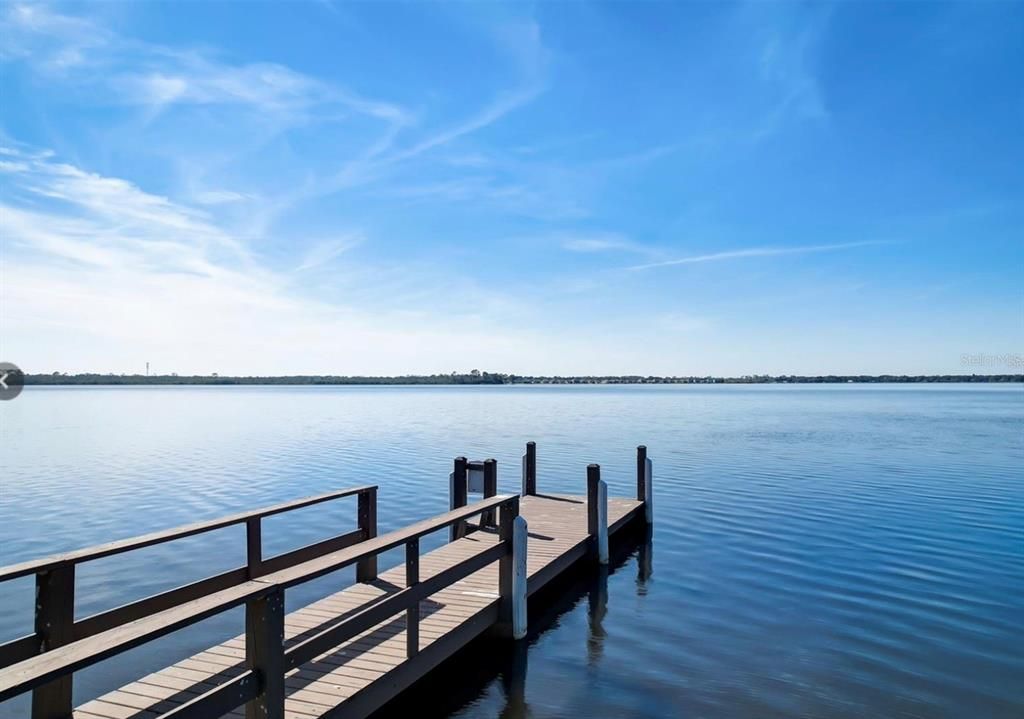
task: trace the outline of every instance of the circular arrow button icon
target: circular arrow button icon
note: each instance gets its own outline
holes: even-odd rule
[[[16,398],[21,392],[24,385],[24,372],[14,364],[6,362],[0,362],[0,400],[10,400]]]

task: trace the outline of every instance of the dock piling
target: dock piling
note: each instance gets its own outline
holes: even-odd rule
[[[600,477],[600,464],[590,464],[587,468],[587,503],[588,533],[592,539],[593,545],[593,551],[600,564],[608,564],[608,531],[607,498],[607,485]]]
[[[526,613],[526,521],[520,517],[519,497],[515,497],[500,507],[499,538],[509,549],[498,562],[499,610],[499,618],[496,628],[500,635],[517,639],[525,637]],[[516,581],[516,573],[521,573],[523,581]],[[522,520],[518,523],[520,530],[516,531],[517,519]],[[517,544],[517,532],[521,536]]]
[[[465,456],[455,457],[453,471],[450,476],[450,511],[467,505],[468,498],[468,461]],[[462,521],[449,527],[449,541],[453,542],[465,535],[465,527]]]
[[[636,499],[639,501],[644,501],[646,497],[646,472],[647,448],[644,444],[637,447],[637,469],[636,480],[637,486]]]
[[[522,493],[524,496],[531,495],[536,495],[537,491],[536,484],[536,444],[533,440],[526,443],[526,453],[522,459],[522,470],[523,474],[522,483]]]
[[[484,461],[483,466],[483,495],[485,499],[497,495],[497,463],[495,459],[491,458]],[[494,510],[489,510],[481,515],[480,527],[493,527],[497,526],[496,516]]]
[[[646,458],[645,465],[645,496],[644,501],[645,519],[648,525],[653,524],[653,464],[651,458]]]
[[[653,466],[652,461],[647,455],[647,449],[646,445],[639,445],[637,449],[637,500],[643,502],[645,506],[644,511],[645,520],[647,524],[653,524],[653,491],[652,487],[653,481]]]
[[[513,561],[512,606],[513,639],[519,640],[525,637],[528,629],[527,608],[527,559],[528,525],[526,519],[520,515],[513,522],[513,539],[512,543]]]

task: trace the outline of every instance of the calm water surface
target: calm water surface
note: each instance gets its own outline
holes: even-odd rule
[[[454,455],[498,458],[500,491],[517,490],[519,458],[528,439],[538,441],[539,487],[547,491],[584,493],[586,463],[599,462],[612,495],[634,492],[635,445],[646,443],[655,464],[656,518],[651,543],[633,547],[608,576],[586,574],[560,604],[549,606],[525,653],[488,643],[446,670],[460,690],[443,698],[424,692],[416,710],[441,717],[1022,717],[1024,712],[1024,394],[1021,386],[726,386],[387,388],[28,388],[17,400],[0,405],[0,565],[356,484],[379,483],[382,532],[447,509],[447,476]],[[80,566],[76,614],[85,615],[243,563],[243,530],[235,528]],[[75,675],[78,703],[242,631],[242,614],[236,610]],[[346,500],[267,520],[263,532],[269,553],[299,546],[354,526],[354,502]],[[0,641],[26,634],[32,625],[32,580],[0,584]],[[348,571],[290,592],[290,608],[306,603],[351,581]],[[0,704],[2,717],[24,717],[26,702]]]

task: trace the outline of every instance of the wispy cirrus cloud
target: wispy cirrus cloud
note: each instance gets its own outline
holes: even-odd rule
[[[616,233],[592,233],[586,234],[562,235],[560,243],[562,248],[571,252],[590,253],[624,252],[651,255],[659,254],[656,250],[650,247],[634,241],[623,235]]]
[[[45,72],[58,73],[89,64],[91,60],[114,40],[114,34],[84,18],[55,13],[45,3],[7,3],[0,10],[0,32],[6,40],[0,46],[0,60],[31,60],[36,67]]]
[[[467,340],[487,344],[483,359],[497,367],[535,341],[511,329],[499,336],[493,332],[494,314],[516,312],[516,305],[466,282],[452,282],[450,267],[440,279],[427,276],[420,268],[408,270],[396,261],[381,271],[371,265],[353,262],[340,276],[327,274],[324,279],[343,291],[326,300],[308,291],[307,283],[364,240],[363,233],[354,230],[311,245],[293,268],[277,259],[250,253],[242,264],[232,252],[246,245],[202,211],[145,191],[127,181],[94,173],[54,159],[50,154],[0,147],[3,160],[0,236],[3,240],[4,306],[18,309],[3,316],[6,344],[28,367],[77,371],[131,369],[122,363],[136,352],[134,362],[157,358],[160,371],[203,372],[225,367],[241,372],[272,373],[290,365],[296,371],[401,373],[410,371],[412,358],[432,372],[451,369],[448,348]]]
[[[889,244],[892,242],[868,240],[863,241],[843,243],[786,247],[763,247],[749,248],[697,255],[631,266],[625,269],[633,271],[639,271],[663,267],[696,264],[741,259],[827,252],[837,251],[862,247]]]
[[[104,90],[107,103],[145,106],[154,112],[174,104],[233,104],[247,106],[262,112],[272,112],[334,106],[389,122],[404,124],[411,121],[411,113],[397,104],[363,96],[349,89],[324,82],[276,63],[230,63],[201,50],[175,48],[124,37],[84,17],[56,13],[44,4],[11,4],[0,12],[0,30],[12,41],[0,57],[8,60],[31,59],[33,68],[55,79]]]
[[[515,87],[498,92],[489,102],[463,119],[440,128],[426,131],[419,137],[407,142],[399,142],[399,130],[405,128],[398,124],[384,134],[363,153],[342,165],[338,172],[310,192],[320,194],[371,183],[431,151],[451,145],[461,139],[491,126],[537,99],[547,88],[546,70],[549,54],[541,39],[539,25],[533,20],[508,25],[495,36],[498,44],[505,49],[518,69],[519,79]],[[458,194],[471,191],[473,186],[479,187],[484,195],[494,195],[489,182],[480,182],[479,178],[463,178]],[[479,153],[471,153],[469,162],[447,162],[455,166],[472,170],[481,167],[483,156]]]
[[[226,190],[207,190],[195,193],[195,199],[198,204],[216,206],[239,202],[249,199],[247,195],[238,192]]]
[[[353,232],[343,236],[317,242],[306,252],[301,261],[295,268],[295,272],[301,272],[316,269],[330,264],[332,260],[360,244],[365,240],[365,236],[358,232]]]
[[[91,258],[131,257],[149,266],[159,262],[170,268],[177,267],[206,272],[214,266],[204,258],[208,254],[227,257],[243,266],[251,266],[252,258],[245,244],[210,221],[203,212],[176,203],[166,197],[147,193],[131,182],[85,171],[73,165],[53,160],[49,153],[32,153],[5,146],[0,153],[13,160],[0,168],[4,199],[0,204],[0,226],[6,229],[5,240],[21,244],[30,250],[40,250],[68,260],[86,261]]]
[[[136,40],[112,31],[85,16],[62,14],[45,5],[14,4],[0,9],[0,32],[15,40],[4,49],[3,61],[26,61],[26,67],[77,96],[88,88],[90,102],[139,109],[136,127],[120,127],[122,138],[142,137],[157,119],[174,111],[195,113],[173,118],[206,123],[212,117],[224,128],[237,126],[245,130],[224,137],[216,162],[225,167],[239,165],[279,137],[305,132],[311,126],[336,126],[341,142],[308,167],[280,167],[274,179],[294,178],[269,192],[254,185],[248,172],[226,182],[211,175],[209,150],[198,143],[202,158],[190,158],[187,149],[193,138],[178,143],[174,160],[183,174],[181,179],[192,200],[217,211],[247,204],[245,235],[258,236],[268,234],[283,215],[326,196],[402,176],[418,159],[452,145],[496,123],[532,102],[545,88],[546,53],[537,24],[531,20],[508,23],[493,38],[496,48],[507,56],[518,77],[511,88],[497,90],[490,101],[461,119],[430,122],[430,108],[412,110],[400,103],[358,93],[349,88],[270,62],[238,62],[206,48],[175,47]],[[525,213],[564,217],[575,212],[561,208],[549,210],[538,192],[521,183],[470,176],[451,182],[433,180],[410,187],[404,196],[457,200],[462,196],[486,197],[504,207],[521,207]],[[159,152],[164,143],[143,142],[147,149]],[[478,165],[457,168],[472,173]]]

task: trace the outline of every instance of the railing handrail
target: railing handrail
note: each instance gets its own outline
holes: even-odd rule
[[[418,549],[419,538],[484,511],[508,505],[518,517],[518,494],[496,496],[434,517],[333,553],[235,585],[224,591],[195,600],[185,611],[183,606],[133,622],[128,630],[122,625],[90,637],[72,642],[0,669],[0,701],[73,673],[79,670],[244,603],[251,603],[254,598],[276,595],[281,599],[285,589],[350,565],[366,557],[403,545]],[[383,602],[291,648],[286,654],[283,650],[283,613],[279,635],[263,637],[277,643],[281,658],[296,665],[316,656],[318,645],[331,640],[346,641],[343,635],[359,622],[372,626],[427,596],[459,580],[488,563],[510,557],[511,524],[500,537],[501,544],[464,559],[421,584],[418,580]],[[234,707],[252,696],[253,688],[238,689],[241,679],[231,681],[232,691],[217,687],[201,697],[209,701],[225,702],[224,695],[232,692]],[[271,681],[283,682],[284,666],[279,676],[268,676],[264,668],[256,666],[259,687]],[[197,702],[180,714],[202,713],[202,702]],[[506,572],[511,583],[510,564]]]
[[[118,554],[243,523],[249,520],[270,516],[332,500],[378,490],[376,485],[365,485],[325,493],[222,517],[190,524],[58,554],[11,565],[0,567],[0,582],[45,571],[64,564],[77,564]]]
[[[475,554],[462,559],[426,580],[406,587],[384,597],[380,602],[362,609],[341,621],[291,646],[284,652],[286,664],[289,670],[305,663],[386,620],[412,607],[433,594],[448,587],[510,553],[512,549],[503,542],[486,546]]]
[[[519,495],[507,494],[494,496],[473,504],[461,507],[374,538],[363,541],[355,545],[273,573],[261,576],[261,580],[286,588],[307,582],[350,565],[364,558],[388,551],[481,513],[519,499]]]
[[[246,581],[215,596],[204,597],[191,603],[190,612],[174,616],[171,609],[162,616],[152,615],[131,624],[131,636],[115,638],[110,636],[124,628],[117,627],[101,634],[76,641],[0,669],[0,702],[57,678],[65,676],[158,638],[243,604],[254,596],[270,593],[274,588],[258,581]]]

